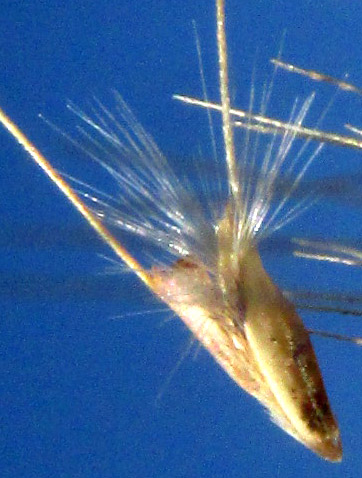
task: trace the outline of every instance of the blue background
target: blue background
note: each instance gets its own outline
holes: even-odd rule
[[[0,132],[1,156],[0,181],[1,201],[0,268],[2,388],[1,407],[1,477],[12,477],[233,477],[362,476],[362,399],[361,350],[354,346],[316,338],[315,343],[330,398],[340,423],[345,453],[342,465],[331,465],[315,456],[274,426],[260,406],[234,385],[205,352],[194,348],[174,372],[189,343],[189,334],[181,323],[166,313],[126,314],[160,309],[160,305],[133,276],[104,276],[105,263],[97,254],[110,254],[91,230],[5,132]],[[83,171],[72,149],[37,116],[40,112],[68,132],[69,113],[64,106],[68,98],[81,105],[93,94],[105,98],[113,87],[121,92],[143,125],[172,160],[190,162],[201,146],[207,158],[210,152],[205,114],[172,100],[174,92],[202,96],[191,20],[197,20],[210,96],[217,99],[217,70],[213,1],[133,0],[70,2],[65,1],[2,1],[0,16],[0,104],[60,170],[76,169],[78,177],[96,180],[97,171]],[[342,77],[347,71],[352,81],[361,86],[361,4],[351,1],[227,1],[229,50],[231,55],[231,86],[236,105],[247,107],[254,61],[258,88],[271,70],[268,60],[277,54],[283,32],[287,28],[284,58],[296,64]],[[277,250],[266,259],[282,287],[361,294],[361,270],[297,260]],[[351,187],[351,199],[339,196],[327,199],[286,229],[285,234],[338,238],[352,242],[362,236],[357,180]],[[280,73],[271,104],[271,113],[287,119],[294,97],[318,88],[319,92],[309,120],[311,127],[333,94],[333,87]],[[316,178],[360,173],[360,153],[326,146],[312,172]],[[327,116],[324,127],[342,132],[345,121],[361,126],[361,98],[341,93]],[[313,327],[357,334],[361,329],[360,319],[307,312],[303,316]]]

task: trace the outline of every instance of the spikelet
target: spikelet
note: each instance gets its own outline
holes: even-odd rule
[[[260,116],[252,113],[253,99],[248,112],[231,108],[228,89],[224,2],[216,0],[221,101],[220,105],[179,96],[184,101],[220,111],[222,115],[225,152],[225,167],[220,161],[212,167],[219,171],[222,183],[217,199],[212,204],[195,191],[192,182],[183,181],[175,173],[155,143],[139,124],[119,94],[115,93],[115,107],[112,111],[97,101],[92,115],[70,104],[70,108],[83,120],[82,132],[88,143],[86,152],[107,171],[118,187],[118,194],[112,196],[76,181],[79,196],[2,111],[0,120],[112,249],[145,284],[179,316],[232,379],[267,408],[275,422],[293,437],[324,458],[333,461],[341,461],[342,450],[338,426],[330,407],[317,361],[309,336],[293,305],[277,287],[264,269],[258,250],[260,241],[293,219],[310,204],[312,198],[306,198],[295,203],[292,199],[306,170],[320,152],[321,144],[309,151],[311,138],[351,146],[345,137],[336,138],[303,126],[304,119],[313,101],[313,95],[293,105],[288,123],[266,117],[267,89]],[[159,249],[152,266],[148,267],[146,254],[140,253],[141,261],[136,260],[118,239],[124,231],[140,237],[151,250]],[[290,187],[280,200],[279,190],[281,174],[289,181]],[[244,141],[236,147],[235,132],[239,126],[244,134]],[[306,139],[296,151],[296,138]],[[359,147],[357,139],[352,146]]]

